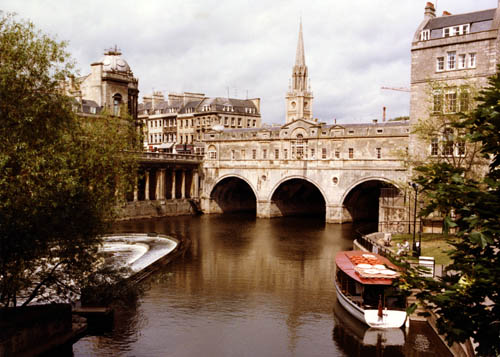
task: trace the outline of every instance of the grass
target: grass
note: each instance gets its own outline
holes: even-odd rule
[[[435,260],[435,264],[440,264],[447,265],[451,263],[450,257],[445,252],[453,248],[449,243],[450,239],[452,241],[457,238],[451,235],[433,234],[429,234],[423,233],[421,239],[422,248],[421,255],[424,256],[432,256]],[[403,243],[406,239],[410,244],[410,250],[413,242],[413,235],[409,234],[392,234],[392,250],[397,251],[397,243]],[[418,243],[419,238],[417,233],[415,239]]]

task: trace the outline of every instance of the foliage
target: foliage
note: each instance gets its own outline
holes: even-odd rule
[[[428,204],[420,215],[426,215],[435,211],[444,212],[447,226],[454,228],[459,239],[451,243],[453,248],[449,254],[453,262],[448,268],[446,276],[438,280],[419,277],[417,271],[409,269],[404,279],[404,287],[418,288],[417,298],[429,308],[438,314],[437,324],[440,331],[445,334],[448,342],[462,342],[471,336],[478,345],[476,352],[483,356],[496,356],[500,354],[500,220],[498,215],[500,207],[500,80],[498,73],[489,80],[489,86],[480,92],[477,107],[468,118],[452,123],[453,127],[466,133],[466,139],[477,144],[481,154],[490,164],[486,175],[468,175],[466,166],[456,165],[446,160],[429,162],[416,168],[417,176],[416,181],[423,188],[428,198]]]
[[[114,216],[117,200],[128,191],[136,165],[135,159],[126,152],[132,150],[136,132],[130,118],[117,119],[108,115],[81,117],[74,113],[75,100],[63,94],[63,85],[73,74],[73,64],[63,42],[58,42],[36,30],[33,24],[27,21],[17,21],[14,15],[0,13],[0,285],[0,306],[15,306],[19,303],[26,304],[32,301],[57,300],[53,295],[71,297],[79,292],[77,288],[95,269],[96,254],[103,235]]]

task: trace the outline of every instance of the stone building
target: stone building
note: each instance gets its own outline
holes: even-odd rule
[[[98,61],[91,64],[91,73],[78,79],[78,84],[77,89],[72,91],[72,95],[74,95],[81,104],[80,110],[84,113],[93,114],[97,114],[105,108],[113,115],[120,115],[121,108],[126,108],[129,114],[135,119],[137,119],[138,111],[138,79],[134,77],[128,63],[121,57],[121,53],[116,47],[113,49],[106,50],[103,57]]]
[[[500,17],[500,10],[496,8],[461,14],[453,15],[445,10],[441,16],[437,16],[433,3],[427,2],[424,13],[424,19],[418,27],[413,38],[411,50],[411,82],[410,121],[413,126],[420,120],[431,117],[453,115],[460,112],[467,112],[470,108],[470,100],[479,89],[487,84],[487,78],[496,72],[499,63],[500,39],[499,35]],[[439,143],[445,140],[446,133],[443,131],[443,137],[429,145],[418,141],[416,137],[412,134],[410,148],[412,155],[437,155],[441,148]],[[458,146],[455,151],[461,150]]]
[[[179,152],[185,151],[204,152],[203,133],[215,127],[226,128],[261,128],[260,98],[250,99],[241,99],[217,97],[207,97],[202,93],[195,93],[185,92],[179,94],[171,92],[166,100],[161,93],[155,93],[151,96],[146,96],[140,105],[139,112],[139,118],[143,121],[145,130],[145,147],[149,150],[155,150],[159,149],[171,152],[176,144]],[[184,150],[187,146],[191,150]]]

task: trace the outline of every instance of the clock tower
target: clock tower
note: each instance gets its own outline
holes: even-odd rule
[[[293,68],[291,82],[286,97],[286,124],[298,119],[312,120],[312,105],[313,95],[310,90],[308,74],[308,69],[305,63],[304,45],[303,41],[302,26],[302,20],[300,24],[298,41],[295,64]]]

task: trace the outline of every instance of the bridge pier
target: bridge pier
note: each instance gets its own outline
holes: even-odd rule
[[[257,200],[256,215],[259,218],[268,218],[279,217],[283,215],[275,203],[271,200],[267,201],[268,200]]]
[[[348,223],[353,221],[352,216],[344,205],[332,204],[334,205],[326,205],[326,215],[325,219],[326,223]]]

